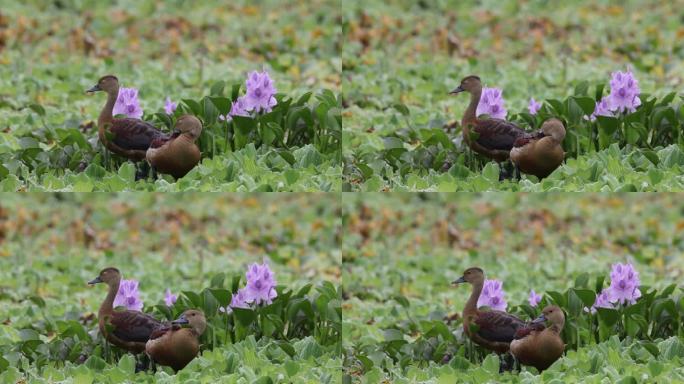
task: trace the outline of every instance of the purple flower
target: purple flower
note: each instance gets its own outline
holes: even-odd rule
[[[266,71],[261,72],[253,71],[248,76],[246,83],[246,89],[245,102],[246,110],[253,110],[258,113],[262,111],[266,112],[270,112],[277,102],[274,96],[276,92],[276,89],[272,80]]]
[[[120,88],[119,91],[118,96],[113,109],[113,115],[125,115],[128,117],[140,119],[143,115],[143,111],[139,105],[138,96],[138,90],[134,88]]]
[[[262,303],[270,304],[277,295],[275,288],[276,284],[273,272],[270,269],[266,263],[260,264],[255,263],[250,265],[246,274],[247,280],[247,284],[245,288],[247,301],[258,305]]]
[[[536,307],[539,303],[540,302],[542,297],[538,294],[532,289],[531,290],[528,299],[529,304],[533,307]]]
[[[606,97],[603,97],[600,101],[596,103],[595,110],[590,117],[584,116],[585,119],[590,119],[591,121],[595,121],[597,116],[614,116],[610,109],[608,101]]]
[[[231,121],[233,116],[242,116],[249,117],[250,115],[247,106],[245,96],[242,96],[232,103],[231,109],[227,116],[220,115],[219,118],[221,120],[226,120]]]
[[[507,111],[504,106],[504,101],[502,97],[502,90],[495,88],[483,88],[480,100],[476,110],[476,115],[486,114],[493,118],[497,118],[502,119],[506,117]]]
[[[169,290],[167,287],[164,298],[165,304],[169,307],[173,306],[173,305],[177,300],[177,295],[175,295],[171,294],[170,288]]]
[[[118,292],[114,300],[113,306],[115,307],[122,306],[129,310],[140,311],[143,307],[143,303],[139,297],[138,285],[138,281],[134,280],[121,280]]]
[[[612,73],[610,83],[610,94],[603,98],[596,105],[595,110],[589,118],[594,121],[596,116],[600,115],[605,116],[613,116],[617,113],[628,112],[632,114],[641,103],[639,96],[640,92],[638,81],[633,75],[631,71],[622,72],[619,71]]]
[[[177,107],[177,103],[172,103],[169,97],[167,97],[165,102],[164,107],[166,114],[170,115],[173,114]]]
[[[232,295],[231,303],[226,307],[220,307],[218,311],[226,313],[231,313],[233,308],[244,308],[246,309],[250,307],[247,301],[247,297],[245,289],[244,289],[239,289],[236,293]]]
[[[611,278],[611,283],[608,289],[608,296],[611,303],[623,304],[627,304],[631,305],[635,303],[637,299],[641,297],[641,293],[638,287],[640,286],[639,274],[630,263],[622,264],[618,263],[613,265],[610,276]]]
[[[534,100],[536,99],[532,98],[531,98],[529,102],[528,109],[530,114],[535,115],[536,115],[539,109],[540,109],[542,105],[543,104]]]
[[[604,289],[597,295],[594,303],[591,308],[584,307],[584,312],[591,312],[592,314],[596,313],[596,308],[608,308],[612,309],[614,307],[609,300],[609,296],[607,291],[608,290]]]
[[[609,97],[609,103],[612,111],[623,112],[623,111],[634,112],[636,108],[642,103],[639,98],[640,90],[638,84],[638,80],[634,77],[631,71],[623,72],[618,71],[613,73],[610,83],[611,91]]]
[[[481,293],[477,303],[477,307],[487,306],[495,310],[499,310],[504,311],[507,307],[507,303],[504,297],[505,293],[502,289],[502,283],[497,280],[485,280],[483,289]]]

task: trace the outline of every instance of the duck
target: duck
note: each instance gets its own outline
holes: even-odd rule
[[[146,153],[146,158],[149,163],[157,172],[171,175],[177,179],[183,177],[198,164],[201,158],[201,154],[199,149],[195,142],[200,136],[202,129],[202,124],[198,118],[192,115],[183,115],[178,120],[175,127],[175,133],[170,137],[166,139],[161,138],[153,140]]]
[[[565,349],[565,345],[560,335],[564,326],[565,316],[562,310],[557,306],[550,305],[544,308],[540,316],[529,325],[518,330],[516,335],[516,339],[511,342],[510,347],[511,353],[521,364],[536,367],[540,372],[546,369],[562,356]],[[552,323],[548,328],[545,324],[548,322]]]
[[[89,285],[104,283],[109,287],[107,296],[100,306],[98,313],[98,323],[100,331],[110,343],[135,354],[138,354],[145,351],[145,345],[153,331],[161,327],[162,323],[152,316],[139,311],[127,310],[114,310],[113,303],[119,289],[121,278],[121,273],[117,268],[109,267],[102,270],[96,278],[88,282]]]
[[[454,95],[464,92],[470,93],[470,102],[462,118],[461,123],[463,135],[463,139],[472,150],[486,157],[501,163],[509,160],[510,152],[517,138],[525,134],[525,131],[513,123],[505,120],[493,118],[483,119],[478,119],[476,112],[482,93],[482,84],[480,78],[474,75],[470,75],[462,79],[459,86],[448,94]]]
[[[98,118],[98,136],[101,143],[111,152],[136,162],[146,159],[146,152],[154,139],[167,140],[170,136],[149,123],[135,118],[113,118],[113,111],[119,92],[119,86],[118,77],[111,75],[107,75],[100,78],[96,84],[85,92],[90,93],[104,91],[107,95],[107,100]]]
[[[158,364],[172,367],[176,372],[182,369],[198,355],[200,347],[199,338],[206,329],[206,319],[204,313],[200,310],[194,309],[190,309],[183,312],[180,317],[172,322],[170,326],[164,327],[155,331],[150,337],[146,344],[146,353],[152,360]],[[182,325],[187,325],[191,327],[183,329]]]
[[[530,133],[517,138],[510,152],[510,158],[518,172],[534,175],[541,179],[550,175],[563,162],[565,155],[562,145],[566,132],[564,125],[559,119],[553,118],[544,122],[540,130],[535,133]]]
[[[452,286],[464,283],[470,283],[472,287],[471,295],[466,303],[462,313],[462,317],[464,333],[475,343],[498,354],[504,354],[508,352],[510,344],[514,337],[517,330],[525,325],[524,321],[513,315],[503,311],[493,310],[479,310],[477,307],[477,301],[483,289],[485,278],[483,270],[478,267],[472,267],[465,270],[462,277],[452,282]]]

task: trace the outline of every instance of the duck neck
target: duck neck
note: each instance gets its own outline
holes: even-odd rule
[[[105,299],[102,303],[99,310],[100,316],[103,314],[111,314],[113,311],[113,303],[118,292],[120,284],[120,280],[118,280],[109,286],[109,290],[107,295]]]
[[[464,125],[469,122],[472,122],[476,120],[476,112],[481,96],[482,88],[477,88],[470,93],[470,102],[463,116],[462,125]]]
[[[559,324],[555,324],[555,323],[551,325],[550,330],[557,334],[560,334],[561,331],[563,326]]]
[[[118,97],[119,88],[117,87],[106,94],[108,95],[106,103],[103,108],[99,116],[98,121],[98,128],[103,129],[105,123],[111,123],[113,119],[113,108],[115,104]]]
[[[477,310],[477,302],[482,291],[483,287],[483,282],[473,283],[473,289],[469,298],[465,305],[464,310],[464,318],[466,314],[475,313]]]

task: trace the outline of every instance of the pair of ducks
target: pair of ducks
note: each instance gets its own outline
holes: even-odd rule
[[[457,94],[464,91],[471,94],[470,103],[465,112],[461,122],[464,140],[472,150],[498,162],[504,162],[510,158],[518,171],[536,176],[541,179],[551,174],[564,160],[565,154],[561,145],[566,133],[564,126],[560,120],[553,118],[544,122],[540,130],[536,132],[527,132],[510,122],[496,118],[479,119],[476,114],[482,91],[481,79],[477,76],[468,76],[461,80],[461,84],[449,94]],[[471,132],[475,134],[475,138],[471,137]]]
[[[169,174],[177,178],[183,177],[195,166],[199,163],[201,156],[200,150],[195,143],[202,131],[202,123],[193,115],[182,115],[176,123],[174,132],[170,135],[162,132],[152,125],[144,121],[133,118],[114,118],[112,113],[119,93],[119,85],[117,77],[108,74],[99,79],[97,84],[86,91],[89,93],[103,91],[107,93],[107,100],[98,118],[98,138],[109,151],[134,161],[146,159],[155,170],[161,173]]]
[[[98,323],[100,331],[110,343],[136,354],[144,352],[157,364],[169,366],[177,371],[183,368],[199,354],[199,338],[206,328],[206,320],[203,311],[193,309],[187,310],[177,319],[170,323],[163,323],[151,316],[141,312],[129,310],[114,310],[113,303],[119,289],[121,275],[118,269],[110,267],[102,270],[96,278],[87,283],[91,285],[104,282],[109,288],[107,296],[100,306],[98,313]],[[182,325],[189,325],[189,328],[183,328]]]
[[[500,354],[509,352],[522,364],[536,367],[540,372],[546,369],[560,357],[566,346],[560,336],[565,320],[564,312],[558,306],[548,306],[544,308],[541,315],[536,319],[528,323],[506,312],[494,310],[481,311],[477,307],[477,301],[483,289],[485,279],[483,269],[476,267],[465,269],[463,276],[451,284],[471,283],[473,289],[462,313],[464,332],[476,344]],[[548,328],[545,324],[548,320],[551,324]]]

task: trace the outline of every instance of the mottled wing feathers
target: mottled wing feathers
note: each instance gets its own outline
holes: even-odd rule
[[[514,336],[514,339],[520,339],[525,337],[531,333],[533,331],[542,331],[545,329],[545,325],[541,323],[531,323],[519,328],[518,328]]]
[[[145,150],[149,148],[153,140],[158,139],[168,139],[169,136],[160,131],[150,124],[142,120],[131,118],[118,118],[113,120],[112,124],[108,129],[113,135],[112,142],[123,149],[132,150]]]
[[[536,132],[534,132],[526,133],[518,137],[514,143],[513,147],[521,147],[534,140],[537,140],[542,138],[546,135],[540,130]]]
[[[478,119],[473,130],[478,134],[477,143],[485,148],[495,150],[510,150],[513,146],[517,138],[526,133],[514,124],[504,120],[498,119]]]
[[[162,146],[173,139],[178,138],[176,137],[180,136],[180,131],[175,131],[172,135],[164,137],[160,137],[153,139],[151,143],[150,144],[150,148],[158,148]]]
[[[156,329],[150,334],[149,339],[152,340],[156,339],[162,336],[168,332],[172,330],[177,330],[181,328],[180,325],[174,324],[169,324],[167,323]]]
[[[508,313],[499,311],[483,311],[478,314],[474,321],[479,327],[478,335],[483,338],[490,341],[509,342],[513,340],[517,329],[522,327],[526,324],[522,320]]]
[[[114,311],[109,320],[113,328],[112,334],[123,341],[146,342],[149,338],[153,331],[161,326],[160,322],[154,318],[141,312],[127,310],[125,311]]]

